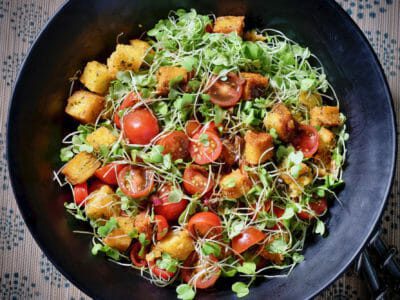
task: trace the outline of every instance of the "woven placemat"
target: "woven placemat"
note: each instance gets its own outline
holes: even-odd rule
[[[64,0],[0,0],[0,153],[0,295],[1,299],[88,299],[88,297],[75,287],[59,273],[37,246],[25,225],[16,205],[9,181],[5,153],[5,132],[8,107],[13,84],[22,61],[39,31],[62,3]],[[376,52],[383,66],[390,85],[394,100],[397,116],[400,108],[400,23],[400,0],[340,0],[340,4],[357,23],[366,35]],[[354,271],[353,266],[317,298],[322,299],[364,299],[369,298],[367,288]],[[397,199],[400,193],[399,186],[399,168],[396,175],[389,202],[382,219],[383,237],[387,244],[400,248],[400,232],[399,228],[400,208]]]

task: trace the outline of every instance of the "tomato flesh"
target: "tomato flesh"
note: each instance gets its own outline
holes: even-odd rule
[[[188,229],[192,236],[207,237],[211,238],[219,236],[223,232],[221,221],[218,215],[214,213],[210,212],[201,212],[197,213],[191,217],[188,223]]]
[[[189,145],[189,151],[192,158],[197,164],[202,165],[207,164],[213,162],[217,160],[221,154],[222,150],[222,143],[219,137],[214,133],[210,131],[206,131],[204,132],[200,132],[194,135],[192,140]]]
[[[163,149],[163,154],[171,154],[172,160],[174,161],[178,159],[182,159],[184,160],[188,159],[190,155],[188,150],[189,144],[189,139],[186,134],[182,131],[174,131],[161,138],[156,144],[163,146],[164,150]]]
[[[84,205],[84,201],[88,196],[88,187],[87,182],[83,182],[85,183],[78,184],[73,187],[74,200],[75,202],[78,206],[82,204],[83,205]]]
[[[123,120],[124,132],[125,135],[128,139],[131,144],[145,145],[150,143],[150,142],[159,132],[159,127],[158,122],[152,112],[147,109],[139,109],[130,112],[124,116]]]
[[[168,232],[169,227],[167,219],[163,216],[161,215],[157,215],[153,218],[155,219],[156,229],[157,234],[156,235],[156,239],[159,240],[163,239],[166,235]]]
[[[135,242],[132,246],[131,250],[130,251],[130,258],[133,264],[138,267],[144,267],[146,264],[145,255],[141,256],[139,254],[140,251],[142,246],[141,246],[140,242]]]
[[[119,113],[120,111],[128,108],[131,107],[139,101],[137,94],[133,92],[130,92],[125,98],[117,110],[114,115],[114,122],[118,128],[121,128],[121,125]]]
[[[236,104],[241,98],[243,91],[243,87],[246,81],[234,73],[231,72],[226,75],[227,79],[225,81],[221,79],[216,80],[213,84],[208,90],[208,94],[212,103],[216,104],[222,107],[232,107],[236,105]],[[215,77],[211,79],[214,81],[216,79]]]
[[[107,184],[113,185],[117,185],[118,183],[117,174],[123,169],[125,165],[116,163],[110,163],[100,168],[95,171],[94,175],[103,182]]]
[[[309,158],[312,157],[314,153],[318,150],[319,142],[319,136],[317,131],[313,126],[301,124],[300,126],[299,124],[298,130],[295,136],[292,141],[292,143],[296,150],[302,151],[305,157]]]
[[[153,195],[151,199],[153,203],[155,213],[163,216],[169,221],[177,221],[180,215],[185,209],[188,203],[188,201],[184,199],[178,202],[169,202],[168,200],[169,194],[173,187],[166,185],[160,191],[157,195]]]
[[[207,265],[199,265],[198,260],[198,256],[196,252],[192,252],[190,256],[185,260],[181,273],[182,278],[186,283],[190,282],[195,275],[203,270],[210,269],[206,267],[213,262],[219,262],[213,255],[207,256],[211,262],[206,262]],[[210,272],[205,273],[200,276],[196,276],[196,280],[193,282],[194,286],[198,289],[206,289],[212,287],[216,282],[220,276],[221,270],[217,267]]]
[[[239,254],[242,253],[254,245],[262,241],[267,236],[263,232],[254,227],[249,227],[243,231],[232,239],[232,246],[233,250]]]
[[[190,137],[192,137],[201,130],[202,126],[197,120],[190,120],[186,122],[185,128],[186,134]]]
[[[313,202],[310,202],[309,205],[311,209],[315,214],[316,215],[311,215],[311,214],[305,211],[298,212],[297,215],[303,220],[310,220],[318,216],[322,215],[326,211],[328,207],[326,199],[322,198],[317,201]]]
[[[159,268],[154,261],[150,261],[152,262],[149,262],[149,267],[151,271],[155,276],[164,280],[170,280],[175,274],[174,272],[170,272],[164,269]]]
[[[191,165],[186,168],[183,175],[183,185],[186,192],[191,195],[198,194],[204,194],[213,189],[214,183],[213,179],[211,178],[209,183],[209,173],[203,168],[199,166],[195,165]]]
[[[154,184],[154,174],[152,171],[141,169],[143,168],[129,166],[125,166],[118,174],[118,184],[121,189],[123,193],[133,198],[139,198],[144,197],[150,194],[153,188]]]

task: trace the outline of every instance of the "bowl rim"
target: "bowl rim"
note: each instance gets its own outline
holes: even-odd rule
[[[376,65],[383,83],[382,88],[383,91],[389,101],[391,114],[386,117],[390,118],[392,132],[394,133],[393,144],[390,146],[392,151],[390,177],[384,190],[384,195],[379,208],[379,212],[374,219],[370,221],[371,227],[367,234],[349,260],[345,263],[341,269],[337,270],[335,275],[325,281],[319,288],[313,291],[308,295],[304,295],[308,299],[313,298],[332,285],[336,279],[344,273],[352,262],[357,258],[366,246],[377,226],[379,226],[378,221],[381,219],[388,200],[395,176],[397,161],[397,152],[398,148],[397,141],[397,124],[394,103],[388,80],[378,56],[363,31],[344,9],[334,0],[327,0],[328,5],[339,14],[340,18],[346,20],[351,25],[353,33],[360,37],[361,41],[372,56],[375,64]],[[26,55],[18,71],[13,85],[8,107],[6,130],[6,158],[8,167],[10,160],[10,146],[9,142],[10,138],[9,121],[13,111],[15,94],[24,69],[32,54],[32,49],[34,49],[45,33],[49,30],[49,26],[57,19],[67,6],[71,4],[74,0],[65,0],[55,11],[52,16],[48,19],[40,30],[31,46],[30,46]],[[55,257],[49,255],[45,246],[38,234],[34,233],[31,227],[27,225],[27,214],[22,208],[22,199],[17,197],[17,195],[14,177],[16,176],[11,169],[7,167],[14,197],[20,213],[31,235],[36,243],[49,260],[63,276],[82,292],[89,296],[93,295],[92,289],[77,281],[71,274],[66,272],[56,261]]]

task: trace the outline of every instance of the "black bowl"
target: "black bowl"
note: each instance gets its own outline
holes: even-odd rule
[[[338,93],[350,132],[348,146],[348,163],[344,176],[346,186],[339,196],[342,206],[338,201],[333,205],[328,223],[329,237],[314,240],[305,250],[305,262],[295,268],[290,277],[265,281],[253,287],[250,294],[253,300],[268,297],[279,299],[307,298],[317,294],[342,273],[363,247],[380,217],[391,185],[395,163],[396,146],[395,121],[390,93],[383,72],[375,55],[362,33],[343,10],[333,1],[310,0],[306,1],[288,0],[273,1],[249,0],[211,0],[203,1],[185,0],[163,1],[107,0],[71,0],[65,4],[47,25],[30,51],[16,82],[8,119],[8,155],[10,174],[15,195],[22,214],[34,238],[49,258],[68,279],[93,298],[138,298],[155,299],[176,297],[174,288],[157,288],[141,278],[137,272],[114,264],[101,257],[93,257],[90,252],[90,238],[72,233],[73,229],[81,228],[82,224],[68,217],[62,203],[71,199],[67,189],[62,189],[52,181],[52,171],[61,166],[58,157],[62,137],[73,125],[63,112],[69,89],[68,79],[89,60],[96,59],[103,60],[114,49],[117,34],[127,32],[126,37],[138,37],[144,29],[151,28],[158,19],[166,17],[169,11],[179,8],[195,8],[201,13],[245,15],[248,27],[271,27],[280,30],[303,45],[307,45],[322,61],[330,81]],[[218,284],[212,291],[200,293],[201,298],[234,298],[227,281]]]

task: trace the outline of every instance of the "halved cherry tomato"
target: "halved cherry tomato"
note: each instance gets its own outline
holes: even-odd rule
[[[217,135],[219,135],[219,128],[222,128],[222,124],[216,125],[214,121],[212,121],[210,122],[205,124],[201,129],[202,132],[209,131],[210,131],[216,134]]]
[[[207,272],[201,272],[206,270],[210,270],[210,267],[214,261],[215,264],[218,260],[212,255],[208,256],[210,262],[204,262],[204,265],[200,265],[198,260],[198,256],[196,252],[192,252],[189,256],[185,261],[181,270],[181,275],[183,280],[187,283],[195,276],[196,276],[196,280],[193,282],[194,286],[198,289],[206,289],[213,286],[219,278],[221,271],[219,267],[215,266],[213,270]],[[201,276],[197,276],[195,275],[200,272],[203,273]]]
[[[135,242],[132,246],[131,250],[130,251],[130,258],[133,264],[138,267],[142,267],[146,265],[147,261],[146,263],[145,255],[140,256],[139,253],[141,249],[142,245],[141,246],[140,242]]]
[[[285,211],[286,210],[274,205],[272,211],[273,209],[272,213],[278,218],[280,218],[284,213]],[[264,204],[264,211],[269,212],[271,212],[272,202],[271,200],[267,200]]]
[[[185,128],[186,134],[190,137],[192,137],[201,130],[202,126],[197,120],[190,120],[186,122]]]
[[[170,280],[175,274],[174,272],[170,272],[164,269],[159,268],[154,261],[150,261],[149,263],[149,267],[151,271],[155,276],[165,280]]]
[[[116,163],[110,163],[100,168],[95,171],[94,175],[103,182],[112,185],[117,185],[118,183],[117,176],[120,171],[125,167],[125,165]]]
[[[124,133],[128,139],[130,143],[135,144],[144,145],[149,143],[159,132],[159,126],[157,120],[150,110],[146,109],[137,109],[126,114],[123,119]]]
[[[226,75],[227,79],[228,80],[224,81],[220,78],[209,88],[207,92],[211,97],[210,101],[222,107],[231,107],[235,106],[240,99],[242,95],[244,85],[246,81],[234,73],[231,72]],[[212,80],[216,80],[213,77]]]
[[[297,215],[303,220],[310,220],[314,218],[315,216],[319,216],[321,215],[327,210],[328,206],[326,199],[322,198],[317,201],[313,202],[310,202],[309,205],[311,209],[315,214],[316,215],[311,215],[311,214],[305,211],[298,212]]]
[[[188,201],[184,199],[178,202],[173,203],[168,201],[169,195],[172,189],[171,185],[166,185],[159,191],[158,195],[153,195],[151,199],[153,203],[155,213],[163,216],[169,221],[177,221],[180,215],[185,209],[188,203]]]
[[[209,212],[201,212],[197,213],[191,217],[188,223],[188,229],[190,233],[194,236],[198,236],[203,237],[207,235],[209,238],[216,237],[221,234],[223,230],[220,218],[215,213]]]
[[[232,241],[232,247],[234,251],[240,254],[241,253],[245,251],[254,245],[262,241],[267,236],[263,232],[254,227],[248,227],[238,235],[233,238]]]
[[[192,195],[197,194],[204,194],[208,192],[213,188],[214,182],[212,178],[211,178],[209,183],[209,173],[205,169],[200,166],[192,164],[185,169],[183,176],[183,186],[187,193]]]
[[[137,198],[144,197],[150,194],[153,188],[154,184],[154,174],[152,171],[143,169],[143,168],[129,166],[125,166],[118,174],[118,184],[121,189],[123,193],[133,198]]]
[[[190,154],[188,150],[189,144],[189,139],[186,134],[182,131],[174,131],[161,138],[156,144],[160,145],[164,147],[163,154],[171,154],[172,160],[183,159],[183,160],[188,159]]]
[[[160,240],[164,238],[168,232],[169,227],[167,219],[164,216],[160,215],[155,215],[154,219],[155,221],[157,234],[156,237],[157,240]]]
[[[319,136],[317,131],[313,126],[301,124],[299,126],[296,134],[292,141],[292,143],[296,150],[299,150],[303,152],[304,156],[308,158],[313,156],[314,153],[318,150],[319,142]]]
[[[137,94],[134,92],[130,92],[125,98],[117,110],[114,115],[114,122],[118,128],[121,128],[121,126],[119,114],[120,111],[125,109],[131,107],[139,101]]]
[[[83,182],[85,183],[78,184],[73,187],[73,191],[75,203],[80,206],[83,202],[83,206],[84,205],[83,201],[88,197],[88,187],[87,182]]]
[[[95,178],[96,179],[90,179],[88,187],[88,190],[89,194],[96,190],[100,189],[102,186],[106,185],[106,184],[99,180]]]
[[[210,163],[218,159],[221,154],[222,150],[222,144],[220,138],[214,133],[210,131],[206,131],[203,133],[199,132],[193,136],[193,141],[190,142],[189,147],[189,151],[192,158],[196,163],[201,165],[205,164]]]

